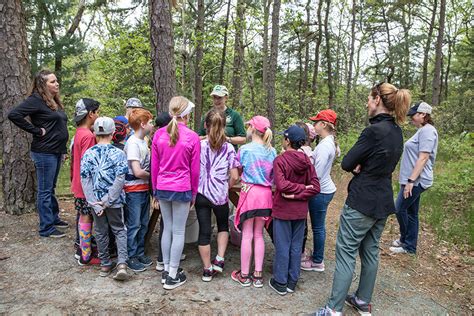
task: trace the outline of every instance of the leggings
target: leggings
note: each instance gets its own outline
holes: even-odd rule
[[[170,269],[177,269],[179,266],[182,253],[184,246],[186,223],[190,206],[190,202],[167,201],[161,200],[160,202],[161,212],[164,224],[164,229],[161,241],[162,252],[164,265],[169,265]]]
[[[199,224],[199,238],[198,242],[199,246],[206,246],[210,244],[211,236],[212,233],[211,218],[212,215],[211,210],[213,211],[216,217],[218,232],[228,232],[229,230],[228,220],[229,214],[229,207],[228,203],[221,205],[215,205],[211,202],[204,196],[198,193],[197,195],[195,204],[197,216]]]
[[[248,275],[250,271],[250,262],[252,254],[252,240],[254,244],[254,270],[261,272],[263,269],[263,265],[265,250],[265,245],[263,235],[263,231],[265,223],[265,219],[261,217],[253,217],[245,220],[242,225],[241,257],[241,271],[242,275]]]

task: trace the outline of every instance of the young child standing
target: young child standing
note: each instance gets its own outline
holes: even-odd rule
[[[275,255],[273,263],[273,276],[269,282],[270,287],[281,295],[294,292],[300,273],[300,263],[305,223],[308,211],[307,200],[319,192],[319,183],[314,169],[308,157],[303,152],[297,150],[305,144],[306,135],[304,130],[296,125],[291,125],[284,133],[283,146],[286,150],[273,161],[276,189],[274,194],[272,215],[273,219],[273,233],[275,248]]]
[[[71,190],[74,195],[74,202],[75,208],[79,216],[76,226],[79,238],[79,247],[77,252],[79,265],[100,264],[100,259],[91,257],[92,251],[91,245],[92,235],[92,225],[93,219],[92,214],[93,210],[87,203],[82,186],[80,172],[81,159],[86,151],[96,144],[96,138],[92,131],[93,125],[98,116],[100,103],[95,100],[87,98],[83,98],[76,102],[74,120],[77,127],[73,142],[71,158]]]
[[[169,290],[179,287],[186,282],[186,275],[179,266],[184,244],[184,236],[187,219],[191,202],[195,201],[198,189],[200,166],[200,143],[199,136],[186,126],[190,118],[190,114],[194,108],[194,104],[182,96],[177,96],[170,99],[169,110],[172,119],[166,128],[159,129],[154,135],[152,145],[152,165],[151,169],[152,179],[152,186],[155,191],[154,196],[159,202],[164,222],[164,230],[161,242],[164,267],[162,278],[163,288]]]
[[[146,268],[152,264],[152,260],[144,253],[145,236],[148,228],[149,219],[150,197],[149,193],[150,165],[150,151],[145,137],[153,131],[152,114],[147,110],[141,108],[137,108],[130,111],[128,122],[134,132],[129,138],[125,144],[124,151],[127,157],[129,169],[125,179],[124,189],[126,193],[126,199],[125,218],[127,229],[128,259],[128,267],[136,272],[141,272],[146,270]]]
[[[200,174],[198,192],[195,205],[199,226],[199,251],[203,265],[203,271],[202,280],[206,282],[211,281],[214,275],[218,272],[223,272],[225,251],[227,247],[229,235],[228,219],[229,215],[228,191],[238,180],[239,176],[237,168],[239,164],[236,158],[236,153],[233,145],[226,141],[225,129],[226,123],[226,119],[223,112],[212,108],[206,115],[204,122],[207,138],[201,141]],[[216,217],[218,231],[217,240],[218,252],[211,264],[211,250],[210,243],[212,231],[211,220],[211,209]]]
[[[98,117],[94,124],[94,131],[97,137],[97,144],[86,151],[81,161],[81,181],[87,202],[94,210],[92,214],[94,218],[96,236],[101,264],[100,276],[104,277],[109,275],[112,270],[117,266],[117,272],[113,279],[120,280],[124,280],[128,278],[127,267],[127,235],[125,225],[123,219],[123,212],[122,207],[125,201],[125,195],[123,191],[123,187],[128,168],[126,157],[124,152],[110,144],[115,129],[115,125],[113,119],[106,117]],[[109,229],[111,229],[115,237],[118,251],[118,265],[110,260],[109,249]]]
[[[123,116],[117,116],[114,118],[115,126],[115,131],[113,135],[112,144],[113,145],[118,148],[122,150],[124,150],[125,144],[125,140],[127,136],[128,132],[128,120]]]
[[[252,139],[251,143],[245,145],[240,148],[237,155],[242,169],[242,186],[238,205],[236,209],[235,220],[235,224],[236,228],[242,231],[241,252],[241,269],[233,271],[231,275],[232,279],[245,287],[252,285],[252,279],[255,287],[263,287],[263,281],[262,275],[265,247],[263,236],[263,231],[266,221],[270,219],[272,204],[273,162],[276,156],[276,150],[271,146],[272,134],[269,120],[262,116],[255,116],[248,122],[247,137]],[[250,268],[252,253],[254,257],[254,273],[250,277]],[[254,250],[252,250],[252,241]]]

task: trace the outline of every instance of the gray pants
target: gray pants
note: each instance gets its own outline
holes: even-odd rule
[[[340,219],[340,224],[337,236],[336,247],[336,264],[331,295],[327,306],[332,309],[341,312],[352,281],[353,273],[355,267],[357,251],[359,253],[361,264],[361,271],[359,284],[356,294],[358,298],[368,303],[371,302],[374,287],[378,268],[379,258],[379,242],[387,219],[376,219],[367,216],[345,205],[344,205]]]
[[[123,208],[106,208],[101,216],[98,216],[95,212],[91,212],[94,218],[94,223],[96,235],[96,239],[99,253],[99,257],[101,261],[101,265],[104,266],[112,264],[109,253],[109,227],[115,237],[118,255],[118,264],[126,263],[128,259],[127,246],[127,231],[124,223]]]
[[[185,233],[186,223],[189,212],[190,202],[167,201],[161,200],[160,201],[161,212],[164,223],[164,229],[161,241],[163,260],[165,266],[169,265],[170,269],[177,269],[179,266],[182,253],[184,246]]]

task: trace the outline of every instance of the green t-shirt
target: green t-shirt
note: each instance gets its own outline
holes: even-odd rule
[[[239,136],[246,137],[246,132],[242,118],[239,113],[232,109],[227,107],[225,111],[226,120],[225,135],[228,137],[232,137]],[[200,128],[198,132],[199,136],[206,136],[206,131],[204,127],[204,119],[201,120]]]

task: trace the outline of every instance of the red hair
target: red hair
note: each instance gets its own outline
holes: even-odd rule
[[[142,123],[146,124],[148,122],[153,118],[153,116],[150,111],[147,110],[142,108],[138,108],[132,110],[129,115],[129,119],[128,119],[130,127],[134,130],[138,130],[140,128]]]

